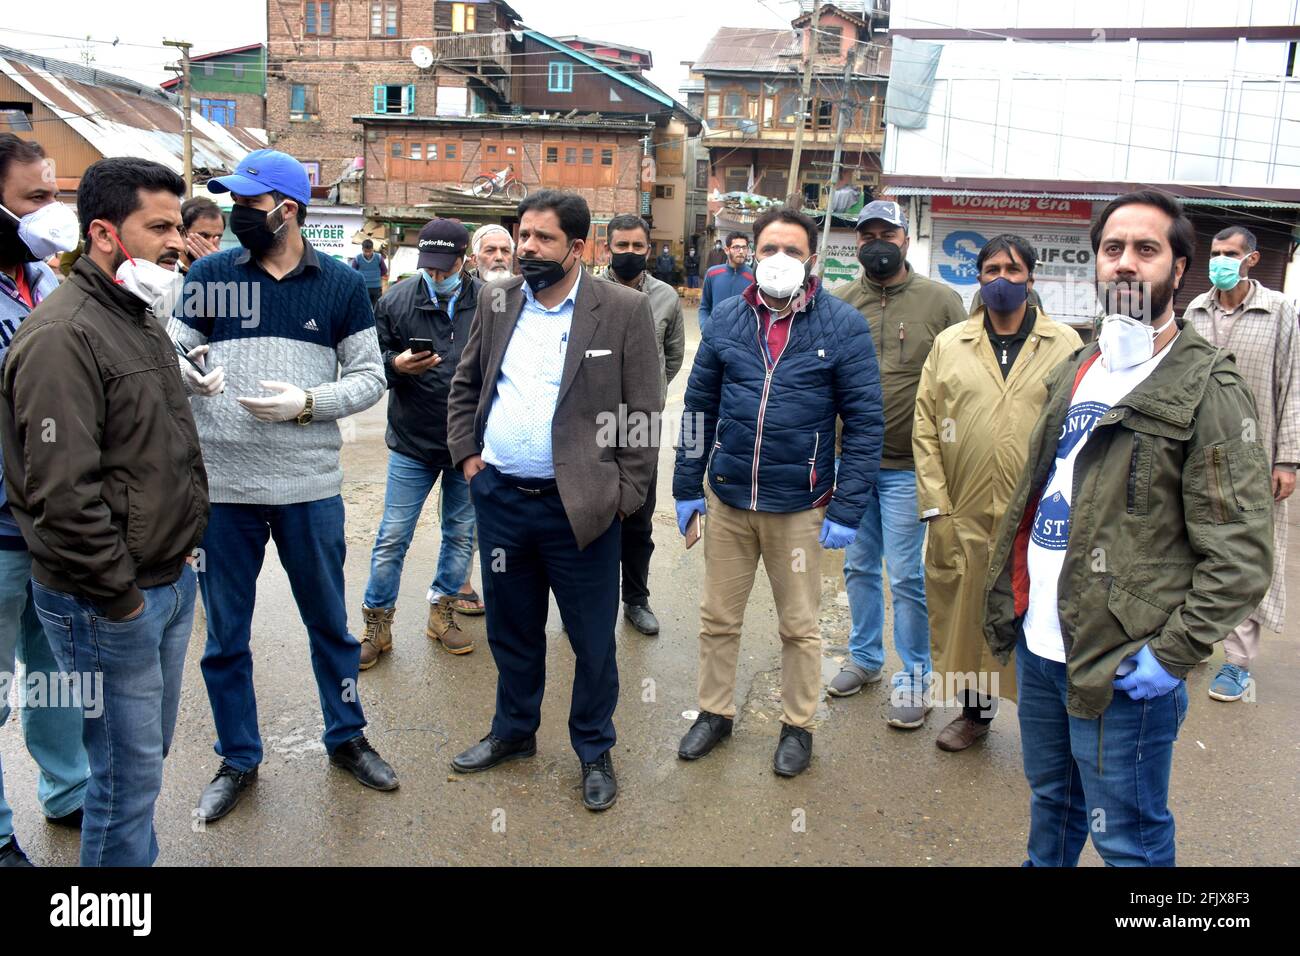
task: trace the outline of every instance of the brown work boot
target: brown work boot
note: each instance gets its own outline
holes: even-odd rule
[[[453,654],[466,654],[474,650],[475,644],[474,640],[463,632],[455,619],[454,611],[455,597],[444,595],[438,599],[438,603],[430,605],[426,634],[431,639],[441,642],[445,650]]]
[[[365,627],[361,648],[359,669],[364,670],[374,666],[383,652],[392,650],[392,623],[395,613],[395,608],[370,608],[363,605],[362,611]]]
[[[936,740],[936,746],[947,752],[957,752],[968,748],[988,734],[991,724],[974,721],[963,715],[955,719],[942,729]]]

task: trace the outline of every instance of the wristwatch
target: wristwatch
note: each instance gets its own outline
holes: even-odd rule
[[[300,425],[305,425],[313,421],[313,396],[310,391],[306,391],[306,400],[303,410],[296,416],[296,422]]]

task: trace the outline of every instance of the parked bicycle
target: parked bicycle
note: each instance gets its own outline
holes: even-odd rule
[[[474,179],[469,193],[476,198],[488,199],[499,193],[504,194],[507,199],[517,202],[525,198],[528,193],[527,187],[513,174],[513,164],[508,164],[506,168],[493,175],[480,175]]]

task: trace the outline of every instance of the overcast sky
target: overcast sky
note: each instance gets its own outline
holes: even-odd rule
[[[163,38],[193,41],[195,55],[266,40],[266,6],[264,0],[220,0],[216,3],[179,2],[153,8],[96,0],[47,0],[43,3],[6,2],[0,16],[0,44],[79,63],[85,50],[93,52],[96,67],[154,85],[172,75],[163,68],[175,59],[175,50],[160,46]],[[798,12],[798,0],[654,0],[655,17],[649,16],[644,5],[596,4],[587,0],[510,0],[528,26],[551,35],[576,35],[624,43],[652,51],[655,66],[649,78],[674,96],[686,72],[679,61],[695,59],[719,26],[782,27]],[[157,23],[166,22],[166,32],[159,32]]]

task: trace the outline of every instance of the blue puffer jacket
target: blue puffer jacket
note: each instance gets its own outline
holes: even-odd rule
[[[826,517],[842,525],[857,528],[864,512],[868,492],[876,483],[883,442],[882,394],[875,351],[868,327],[860,312],[819,287],[810,305],[793,319],[788,342],[769,375],[760,340],[759,317],[744,295],[721,302],[704,332],[689,379],[673,482],[675,500],[703,498],[703,481],[707,472],[711,488],[724,503],[740,509],[785,513],[811,509],[834,489]],[[842,451],[838,477],[835,470],[835,417],[843,419]]]

